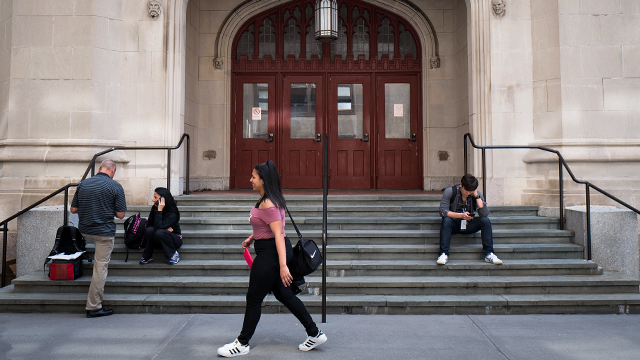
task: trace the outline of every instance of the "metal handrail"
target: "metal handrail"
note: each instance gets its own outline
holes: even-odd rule
[[[95,154],[80,181],[85,180],[90,170],[92,176],[95,175],[95,165],[97,157],[116,150],[167,150],[168,154],[167,161],[167,189],[170,189],[171,159],[171,151],[180,148],[186,137],[186,155],[187,159],[185,164],[186,168],[185,179],[186,183],[185,188],[185,193],[189,195],[190,143],[190,136],[184,132],[179,142],[175,147],[113,147],[107,150]],[[68,188],[77,186],[79,183],[69,183],[40,200],[6,219],[0,222],[3,233],[2,272],[1,287],[6,286],[6,267],[8,227],[8,223],[21,215],[47,201],[63,191],[65,192],[63,211],[64,216],[63,225],[68,224],[68,211],[67,207],[68,201]]]
[[[560,229],[564,230],[564,212],[563,189],[563,166],[569,174],[574,182],[580,184],[584,184],[586,192],[586,210],[587,214],[586,218],[587,234],[587,260],[592,260],[591,237],[590,187],[613,200],[640,215],[640,210],[630,205],[593,184],[587,181],[577,179],[559,151],[549,148],[538,146],[477,146],[469,132],[464,135],[464,168],[465,174],[468,173],[467,148],[467,138],[473,147],[482,151],[482,166],[483,194],[486,201],[486,187],[487,183],[486,178],[486,149],[535,149],[553,153],[558,156],[559,174],[559,199]]]

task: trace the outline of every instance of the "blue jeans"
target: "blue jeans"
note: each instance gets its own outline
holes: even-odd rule
[[[445,253],[444,254],[449,255],[450,244],[452,235],[455,234],[472,234],[481,231],[481,235],[484,255],[486,256],[493,252],[493,243],[491,222],[488,217],[480,217],[476,216],[473,220],[467,222],[466,230],[461,230],[461,220],[453,219],[447,216],[442,219],[440,231],[440,250],[439,254]]]

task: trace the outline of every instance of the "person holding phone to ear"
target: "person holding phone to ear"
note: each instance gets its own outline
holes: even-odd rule
[[[170,266],[179,263],[179,254],[177,250],[181,247],[183,242],[179,223],[180,217],[179,211],[172,195],[168,189],[160,187],[155,189],[153,199],[154,203],[149,214],[144,235],[145,248],[139,264],[144,265],[154,261],[152,257],[154,248],[162,248]]]

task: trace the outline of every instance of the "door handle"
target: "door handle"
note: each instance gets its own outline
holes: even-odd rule
[[[365,133],[364,136],[365,137],[360,140],[363,142],[368,142],[369,140],[369,133]]]
[[[321,134],[318,133],[316,136],[317,137],[313,140],[316,142],[321,142]]]
[[[416,142],[417,141],[417,137],[416,133],[412,133],[411,138],[409,140],[413,142]]]
[[[274,140],[274,135],[273,133],[269,133],[268,136],[268,140],[267,138],[266,142],[273,142]]]

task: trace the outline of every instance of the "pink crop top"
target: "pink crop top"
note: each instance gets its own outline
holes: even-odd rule
[[[271,230],[269,224],[275,221],[282,221],[282,231],[284,236],[286,236],[284,231],[285,223],[285,209],[279,209],[274,206],[266,209],[252,208],[249,219],[253,229],[253,236],[255,240],[274,238],[275,236]]]

